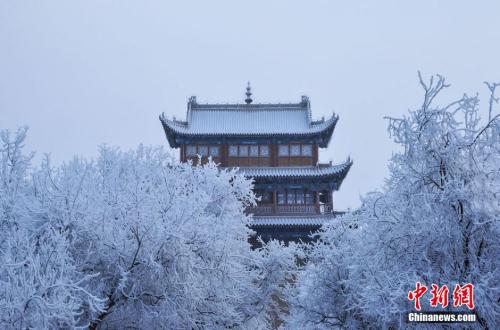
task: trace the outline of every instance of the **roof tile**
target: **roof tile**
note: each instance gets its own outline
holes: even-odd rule
[[[352,160],[348,159],[344,163],[332,166],[316,166],[294,167],[242,167],[239,169],[245,176],[252,177],[320,177],[346,173],[352,164]]]
[[[294,226],[320,226],[329,221],[333,220],[338,214],[330,214],[328,215],[306,216],[274,216],[260,217],[254,216],[251,222],[251,227],[259,227]]]

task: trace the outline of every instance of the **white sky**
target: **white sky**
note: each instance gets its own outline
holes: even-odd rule
[[[251,80],[255,102],[298,102],[303,94],[310,96],[314,116],[318,118],[334,110],[341,116],[330,147],[321,154],[322,161],[342,162],[349,154],[356,161],[335,200],[339,209],[358,206],[360,195],[381,186],[387,173],[387,160],[396,147],[389,139],[383,115],[399,116],[420,103],[420,92],[416,72],[421,69],[424,74],[441,73],[453,84],[448,97],[458,96],[465,92],[486,92],[483,80],[500,81],[500,1],[368,1],[182,1],[44,1],[6,1],[0,1],[0,128],[14,129],[22,125],[30,126],[28,148],[41,155],[47,151],[57,163],[75,155],[96,156],[98,144],[106,143],[128,149],[140,144],[167,145],[158,117],[161,112],[184,119],[187,97],[196,94],[199,102],[243,102],[246,82]]]

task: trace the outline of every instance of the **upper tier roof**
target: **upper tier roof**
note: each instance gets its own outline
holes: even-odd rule
[[[326,148],[338,118],[334,113],[330,118],[313,121],[311,114],[310,103],[308,97],[302,97],[302,101],[298,103],[280,104],[198,104],[193,96],[188,103],[187,121],[180,121],[175,119],[168,119],[163,113],[160,118],[171,147],[177,147],[176,136],[213,136],[217,135],[234,136],[300,136],[325,135],[320,142]]]

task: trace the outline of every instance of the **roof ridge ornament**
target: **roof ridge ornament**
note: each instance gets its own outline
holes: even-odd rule
[[[250,97],[252,96],[250,82],[248,82],[247,85],[246,90],[246,94],[245,92],[246,96],[247,96],[245,100],[246,104],[248,104],[252,103],[253,99]]]

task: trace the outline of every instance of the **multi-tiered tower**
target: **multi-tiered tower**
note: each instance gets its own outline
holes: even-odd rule
[[[339,213],[334,211],[333,192],[338,190],[352,163],[350,159],[338,165],[318,163],[318,148],[327,148],[339,116],[333,114],[329,119],[312,120],[309,97],[303,96],[299,103],[277,104],[253,104],[249,85],[244,104],[198,104],[195,97],[189,98],[186,121],[170,120],[163,114],[159,117],[171,148],[180,148],[180,161],[197,160],[199,155],[204,162],[210,157],[221,167],[237,167],[247,176],[255,179],[255,192],[261,198],[257,206],[248,211],[254,214],[252,228],[265,239],[270,237],[286,239],[304,238],[311,232],[320,228],[323,223]]]

